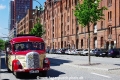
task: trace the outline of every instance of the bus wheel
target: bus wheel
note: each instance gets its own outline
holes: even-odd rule
[[[47,75],[47,71],[43,71],[42,73],[42,77],[46,77]]]
[[[15,72],[12,66],[13,75],[15,75],[17,79],[18,77],[19,79],[20,75],[19,72]]]
[[[8,72],[12,72],[11,71],[8,67],[7,70]]]

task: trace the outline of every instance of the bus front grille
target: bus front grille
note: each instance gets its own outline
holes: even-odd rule
[[[40,59],[39,54],[40,53],[34,52],[29,52],[26,56],[26,65],[28,69],[32,69],[39,68],[40,67],[39,62],[40,64],[39,60],[40,61],[39,57]]]

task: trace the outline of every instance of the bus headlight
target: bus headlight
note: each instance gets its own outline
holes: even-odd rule
[[[46,59],[45,58],[44,63],[48,63],[48,60]]]

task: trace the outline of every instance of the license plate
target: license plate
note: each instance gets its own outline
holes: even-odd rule
[[[30,70],[29,73],[39,73],[39,70]]]

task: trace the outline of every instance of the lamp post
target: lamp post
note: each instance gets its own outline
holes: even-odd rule
[[[14,25],[14,29],[13,27],[14,31],[14,37],[18,36],[17,35],[17,30],[18,22],[16,21]],[[15,19],[11,19],[14,20],[15,22]]]
[[[5,37],[0,37],[2,38],[6,38],[10,39],[8,35],[3,33],[0,33],[1,34],[7,36]],[[9,32],[9,29],[7,28],[1,28],[3,29],[7,29]]]
[[[19,18],[19,14],[17,17],[17,20],[13,19],[11,19],[15,22],[14,27],[14,37],[18,36],[17,35],[17,30]]]
[[[37,14],[37,18],[38,16],[38,14],[41,14],[41,11],[43,9],[41,3],[39,1],[35,0],[32,1],[37,1],[35,2],[39,3],[40,6],[38,6],[40,7],[36,6]],[[35,14],[34,11],[33,14]],[[39,13],[39,12],[40,12],[40,13]]]

